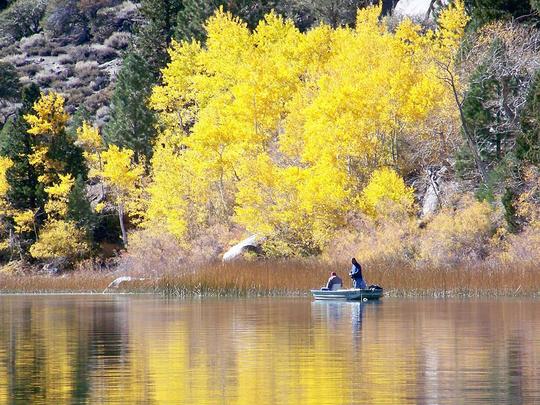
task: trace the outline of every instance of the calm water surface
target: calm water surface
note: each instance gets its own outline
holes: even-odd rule
[[[127,404],[407,404],[540,404],[540,300],[402,300],[385,298],[379,303],[320,303],[305,299],[282,299],[168,300],[156,297],[140,296],[4,296],[0,298],[0,404],[76,404],[80,403]]]

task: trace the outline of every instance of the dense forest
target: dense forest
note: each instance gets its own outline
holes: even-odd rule
[[[56,271],[89,264],[102,266],[107,260],[161,262],[172,256],[185,261],[213,260],[238,241],[255,233],[261,245],[255,256],[273,258],[314,257],[330,262],[355,255],[363,260],[420,266],[486,263],[537,263],[540,252],[540,0],[511,0],[426,1],[426,12],[411,18],[393,11],[399,1],[339,0],[140,0],[5,0],[0,2],[0,258],[4,271]]]

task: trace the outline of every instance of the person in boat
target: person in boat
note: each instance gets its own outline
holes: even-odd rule
[[[331,290],[339,288],[343,285],[342,279],[338,276],[337,276],[336,272],[332,272],[329,279],[328,280],[326,287],[324,287],[320,290]]]
[[[363,279],[362,270],[361,266],[355,258],[353,256],[352,261],[352,266],[351,270],[349,274],[353,281],[353,288],[366,289],[367,287],[365,280]]]

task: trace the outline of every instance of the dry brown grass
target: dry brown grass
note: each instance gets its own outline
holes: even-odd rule
[[[111,281],[115,279],[115,275],[107,274],[78,272],[62,276],[36,275],[0,275],[0,293],[97,293],[101,293]]]
[[[312,260],[297,262],[286,261],[274,262],[270,261],[223,263],[210,263],[194,267],[186,265],[179,269],[161,274],[136,274],[146,280],[124,283],[117,289],[111,288],[106,292],[140,292],[179,296],[224,296],[238,297],[242,296],[307,295],[310,289],[319,287],[325,283],[330,271],[336,271],[344,279],[345,287],[351,286],[347,274],[349,269],[347,264],[330,264]],[[540,294],[540,270],[538,265],[491,267],[486,264],[462,266],[453,269],[428,267],[420,268],[392,263],[367,263],[364,267],[364,275],[368,283],[379,284],[385,288],[385,294],[389,296],[469,297],[488,296],[531,296]],[[69,292],[74,293],[101,293],[113,279],[127,273],[111,272],[77,271],[63,276],[26,276],[0,275],[0,292],[35,293]]]
[[[531,264],[495,265],[480,262],[476,264],[462,264],[455,267],[414,267],[406,265],[400,266],[369,266],[365,272],[365,276],[369,281],[382,285],[388,294],[399,296],[434,296],[438,297],[463,296],[501,296],[536,295],[540,294],[540,266]]]

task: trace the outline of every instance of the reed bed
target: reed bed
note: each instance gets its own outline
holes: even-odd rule
[[[197,296],[238,297],[273,296],[303,296],[308,294],[310,289],[324,285],[331,271],[336,271],[343,279],[346,288],[351,284],[347,274],[350,267],[346,264],[332,264],[311,260],[298,262],[284,261],[279,262],[265,261],[258,262],[210,263],[202,265],[183,266],[183,268],[149,274],[131,274],[135,280],[123,283],[118,288],[106,288],[112,281],[127,273],[112,272],[80,271],[61,276],[34,275],[26,276],[0,276],[0,293],[153,293],[171,296],[191,297]],[[386,296],[408,297],[420,296],[431,297],[540,296],[540,267],[535,265],[491,266],[484,264],[459,266],[454,268],[416,267],[407,264],[365,263],[364,274],[367,282],[384,286]]]
[[[40,275],[0,275],[0,293],[22,293],[26,294],[55,293],[101,293],[117,276],[111,273],[106,274],[94,272],[74,272],[62,276]]]

